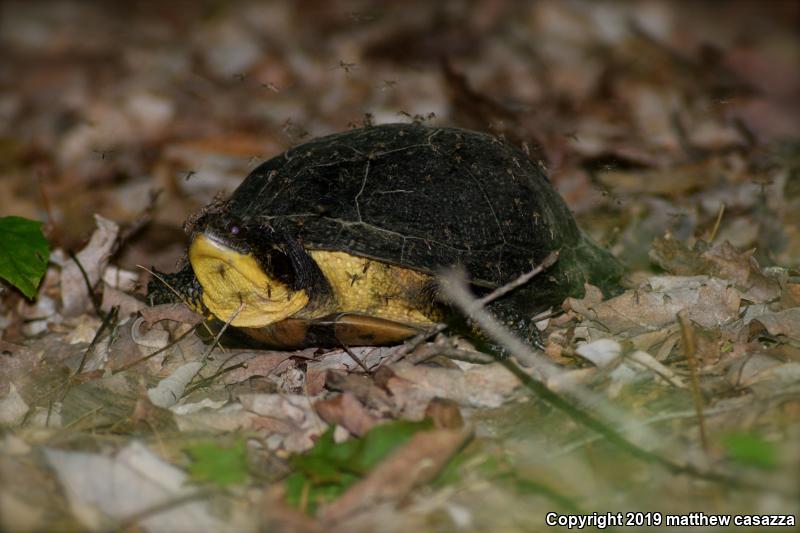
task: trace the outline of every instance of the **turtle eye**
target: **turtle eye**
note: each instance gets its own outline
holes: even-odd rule
[[[238,225],[234,224],[232,224],[229,228],[229,230],[232,235],[236,235],[240,232],[240,228]]]

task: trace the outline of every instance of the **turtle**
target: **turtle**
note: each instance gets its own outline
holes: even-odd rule
[[[466,271],[472,290],[483,295],[515,279],[558,250],[558,261],[531,281],[490,304],[488,309],[527,340],[537,338],[533,315],[562,302],[567,296],[583,296],[585,283],[592,283],[607,292],[614,291],[622,272],[620,263],[579,229],[567,205],[550,183],[544,164],[530,159],[522,150],[488,134],[451,127],[434,127],[417,122],[363,127],[318,138],[292,148],[255,167],[228,199],[214,202],[187,222],[188,245],[184,267],[172,274],[160,274],[147,286],[150,304],[183,301],[218,325],[228,323],[230,339],[272,348],[291,349],[313,346],[385,345],[399,343],[442,322],[470,327],[443,297],[435,279],[442,269],[458,267]]]

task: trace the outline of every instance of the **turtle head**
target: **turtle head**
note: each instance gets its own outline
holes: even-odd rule
[[[314,286],[323,278],[319,268],[296,240],[270,226],[244,221],[224,212],[204,215],[193,226],[188,254],[191,266],[203,290],[203,303],[218,318],[238,327],[262,327],[294,315],[306,307],[311,299]]]

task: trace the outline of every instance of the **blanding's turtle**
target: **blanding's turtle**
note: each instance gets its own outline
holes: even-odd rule
[[[291,149],[256,167],[227,201],[213,203],[188,223],[188,263],[176,274],[163,274],[149,285],[151,304],[181,300],[219,322],[229,321],[239,339],[253,339],[259,344],[282,348],[325,345],[371,345],[396,343],[455,315],[439,295],[434,277],[443,267],[463,266],[475,291],[487,292],[524,274],[555,250],[561,251],[557,263],[525,285],[489,305],[492,312],[529,340],[536,332],[531,320],[535,313],[560,303],[565,297],[583,295],[585,281],[612,291],[622,269],[612,255],[595,244],[580,231],[567,207],[548,180],[543,165],[533,162],[521,151],[490,135],[459,129],[410,124],[391,124],[361,128],[319,138]]]

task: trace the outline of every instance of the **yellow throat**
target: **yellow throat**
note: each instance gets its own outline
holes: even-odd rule
[[[207,308],[220,320],[229,321],[234,327],[260,327],[280,321],[297,313],[308,304],[308,297],[305,291],[295,291],[286,285],[268,277],[254,258],[250,255],[240,253],[216,242],[203,234],[198,234],[193,240],[189,249],[189,259],[195,274],[203,289],[203,301]]]

